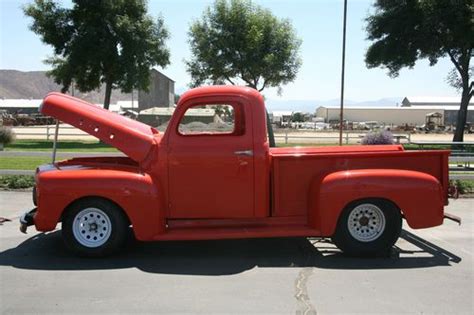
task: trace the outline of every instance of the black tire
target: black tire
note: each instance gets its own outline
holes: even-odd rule
[[[74,203],[67,209],[63,217],[62,224],[62,234],[63,240],[67,248],[79,256],[92,257],[101,257],[109,255],[115,252],[123,246],[127,238],[129,225],[127,217],[119,207],[113,203],[107,200],[99,198],[87,198]]]
[[[371,256],[388,253],[399,237],[401,232],[402,224],[402,217],[399,209],[391,202],[381,199],[364,199],[349,204],[343,211],[338,221],[335,234],[333,235],[332,239],[336,246],[348,255],[355,256]]]

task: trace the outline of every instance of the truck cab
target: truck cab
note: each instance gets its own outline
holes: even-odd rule
[[[427,228],[442,224],[448,195],[448,151],[405,151],[401,145],[325,147],[269,148],[264,98],[255,89],[232,86],[212,86],[193,89],[182,95],[164,135],[154,128],[60,93],[51,93],[44,100],[40,111],[72,125],[115,147],[127,156],[123,157],[76,158],[37,168],[35,193],[36,207],[22,218],[22,229],[34,224],[38,231],[51,231],[61,222],[65,245],[80,255],[101,256],[112,253],[120,248],[130,227],[138,241],[157,241],[274,237],[331,237],[339,248],[348,254],[372,255],[389,249],[399,237],[403,216],[411,228]]]
[[[235,94],[235,88],[227,87],[217,90],[211,88],[192,91],[183,95],[171,120],[161,142],[160,151],[167,161],[168,181],[169,219],[216,218],[251,218],[268,216],[269,150],[265,126],[265,110],[262,97],[251,89],[245,89],[240,94]],[[193,120],[193,112],[203,108],[214,113],[213,120],[204,123]]]

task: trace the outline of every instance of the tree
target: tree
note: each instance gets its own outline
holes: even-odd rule
[[[474,40],[474,24],[473,15],[474,7],[471,0],[411,0],[397,1],[377,0],[375,4],[375,13],[367,18],[367,25],[368,39],[373,41],[366,54],[366,63],[369,68],[382,66],[387,68],[390,76],[397,77],[400,69],[405,67],[413,68],[417,60],[427,58],[431,66],[435,65],[440,58],[449,57],[454,66],[448,77],[448,82],[462,91],[460,108],[458,113],[456,130],[453,141],[463,141],[464,127],[466,123],[468,106],[473,94],[473,84],[471,80],[473,68],[469,65],[473,54]]]
[[[83,92],[94,90],[105,84],[104,108],[108,109],[112,89],[119,88],[124,92],[131,92],[135,87],[148,91],[149,81],[149,71],[152,66],[158,65],[163,67],[169,64],[169,52],[165,45],[165,41],[169,36],[168,32],[161,17],[155,22],[147,13],[147,7],[144,0],[73,0],[73,7],[69,9],[61,7],[53,0],[37,0],[24,8],[24,14],[34,19],[30,29],[41,37],[43,42],[54,47],[54,56],[45,61],[53,67],[49,73],[57,83],[63,85],[62,92],[67,91],[73,82],[78,89]]]
[[[188,72],[192,78],[191,86],[198,86],[204,84],[242,84],[261,91],[268,87],[277,87],[281,93],[281,86],[294,80],[301,65],[301,60],[298,54],[301,41],[297,36],[289,20],[276,18],[270,11],[252,3],[248,0],[216,0],[212,7],[207,8],[200,21],[195,21],[191,26],[189,32],[192,59],[186,62]],[[274,146],[272,134],[270,135],[270,144]]]
[[[244,84],[261,91],[266,87],[278,87],[294,80],[301,64],[298,51],[302,41],[297,38],[289,20],[276,18],[270,11],[254,4],[247,0],[217,0],[212,7],[207,8],[200,21],[195,21],[191,26],[189,32],[191,49],[193,58],[185,63],[192,78],[192,86],[198,86],[205,83],[218,84],[226,83],[234,84]]]
[[[305,121],[305,117],[303,113],[299,112],[294,112],[291,117],[291,121],[294,122],[303,122]]]

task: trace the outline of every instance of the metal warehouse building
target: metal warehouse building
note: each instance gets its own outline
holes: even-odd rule
[[[42,102],[42,99],[0,99],[0,110],[6,111],[7,113],[14,114],[28,114],[37,113],[39,107]]]
[[[5,111],[10,114],[31,114],[38,113],[39,107],[44,99],[0,99],[0,110]],[[120,112],[126,109],[132,109],[131,101],[119,101],[115,104],[110,104],[109,110],[113,112]],[[103,104],[94,104],[100,107],[103,107]],[[134,109],[138,107],[136,100]]]
[[[460,98],[444,97],[440,98],[426,97],[404,97],[401,107],[392,106],[388,107],[372,106],[360,106],[352,107],[348,106],[344,108],[344,119],[355,122],[376,121],[383,124],[403,125],[407,124],[412,125],[422,125],[425,123],[426,115],[435,112],[440,113],[446,126],[456,124],[457,114],[460,104]],[[325,122],[335,121],[339,121],[339,106],[322,106],[317,108],[315,116],[324,118]],[[474,109],[469,108],[467,122],[474,122]],[[471,101],[470,107],[473,105]]]
[[[447,126],[456,124],[458,111],[460,106],[460,97],[435,97],[437,98],[429,97],[405,97],[402,102],[402,107],[421,108],[428,108],[438,106],[442,106],[444,111],[442,112],[444,120],[444,124]],[[474,123],[474,113],[473,102],[472,98],[468,108],[467,122]]]

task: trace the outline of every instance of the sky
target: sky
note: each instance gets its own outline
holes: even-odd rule
[[[284,86],[282,95],[278,95],[277,89],[265,89],[263,93],[267,98],[275,100],[323,100],[338,99],[340,94],[343,0],[253,0],[257,4],[269,9],[278,17],[290,19],[302,43],[300,54],[303,62],[295,81]],[[346,55],[345,99],[360,102],[385,98],[409,96],[458,96],[458,92],[446,83],[446,77],[453,64],[446,58],[442,59],[434,67],[430,67],[427,60],[420,60],[412,70],[404,69],[396,79],[388,77],[386,69],[367,69],[364,60],[364,55],[370,44],[366,39],[365,24],[364,20],[372,10],[373,1],[359,0],[348,0]],[[32,1],[26,0],[0,0],[0,69],[12,69],[24,71],[45,70],[50,69],[42,62],[53,53],[51,47],[42,43],[39,37],[28,29],[32,21],[22,13],[22,6]],[[163,69],[157,68],[176,82],[176,91],[180,93],[188,89],[190,78],[186,71],[184,63],[190,56],[187,32],[192,21],[200,18],[203,11],[214,1],[200,0],[149,0],[148,7],[149,14],[155,17],[161,14],[171,34],[171,38],[167,42],[171,55],[171,64]],[[67,7],[72,5],[69,0],[59,1]]]

